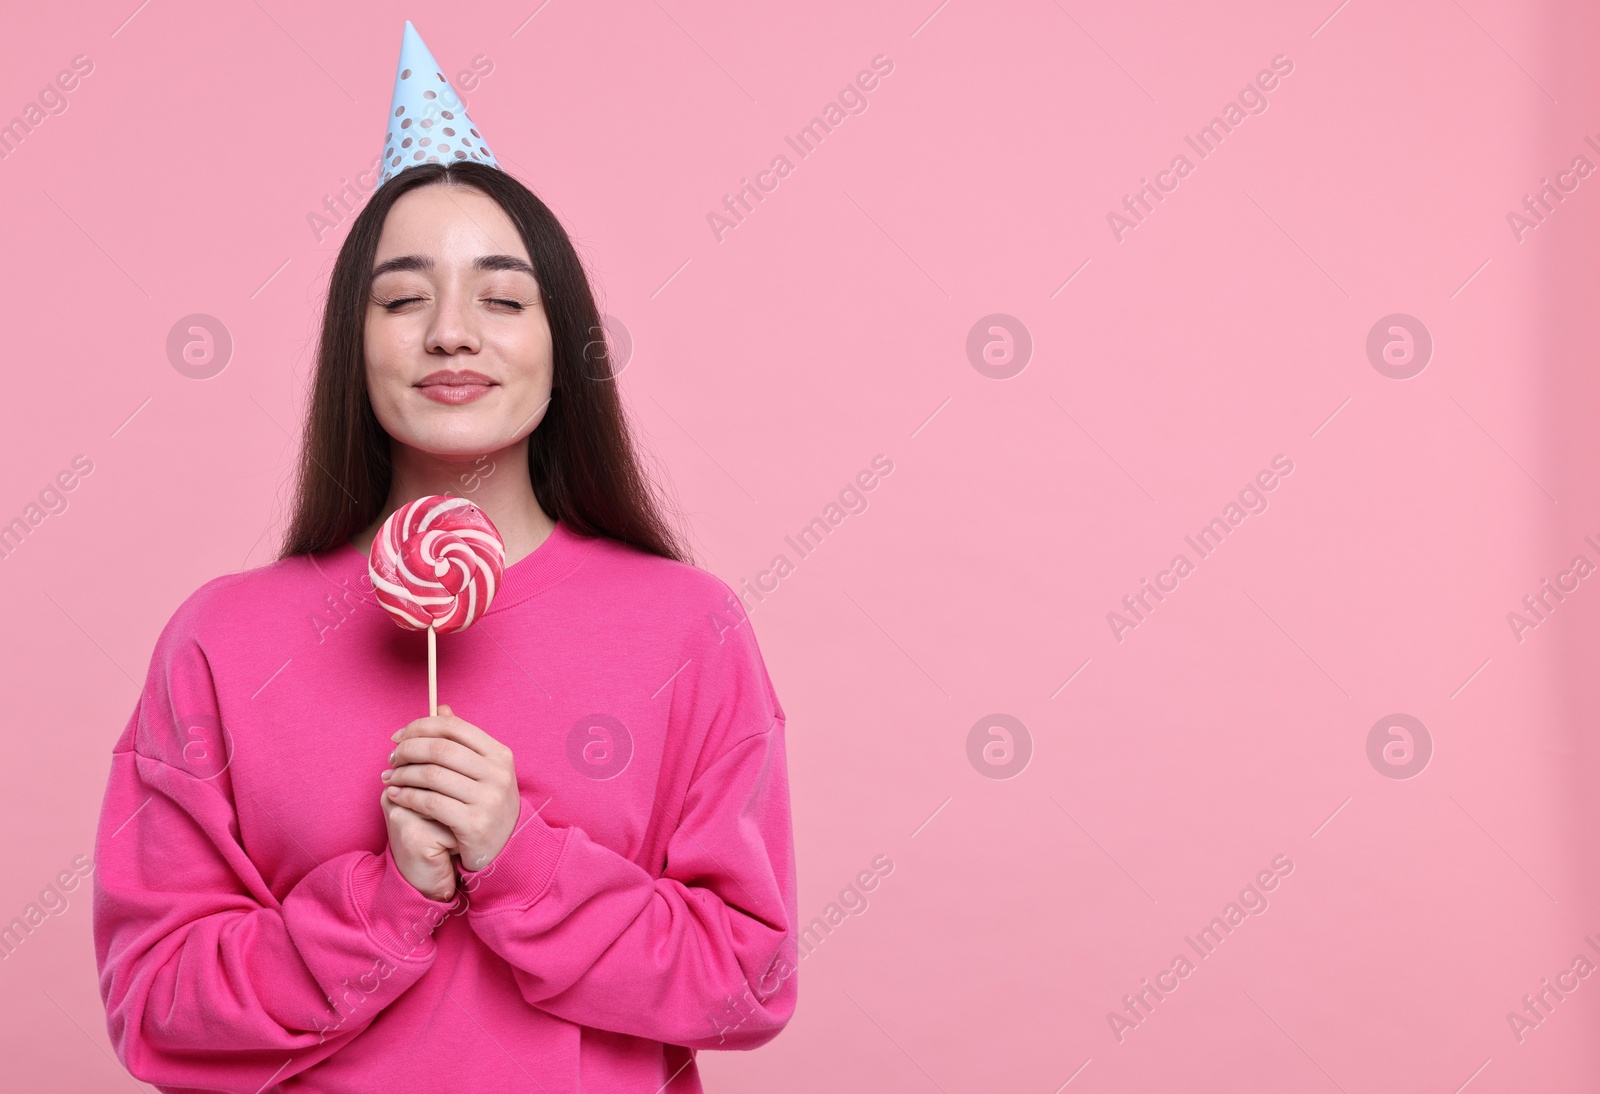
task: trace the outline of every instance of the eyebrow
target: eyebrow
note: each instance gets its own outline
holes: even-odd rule
[[[479,271],[511,271],[525,273],[537,280],[537,274],[529,263],[516,256],[507,254],[481,255],[473,261],[473,269]],[[400,256],[387,260],[374,267],[371,276],[374,281],[384,273],[396,271],[432,271],[434,264],[432,256],[412,254]]]

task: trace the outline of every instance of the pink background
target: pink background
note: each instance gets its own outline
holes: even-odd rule
[[[0,520],[9,521],[81,453],[95,468],[0,567],[7,722],[2,924],[91,846],[111,746],[127,722],[157,634],[181,599],[213,576],[267,563],[280,537],[321,298],[344,225],[318,242],[306,218],[378,154],[403,19],[411,18],[452,79],[481,55],[492,69],[464,98],[498,156],[559,213],[635,347],[621,382],[648,449],[689,517],[701,562],[736,587],[755,576],[880,453],[895,469],[751,614],[787,714],[803,919],[817,917],[880,854],[895,870],[801,962],[799,1011],[777,1041],[751,1054],[702,1053],[707,1089],[779,1091],[1592,1091],[1600,1080],[1600,978],[1587,979],[1519,1042],[1506,1016],[1600,939],[1595,734],[1600,578],[1590,577],[1520,642],[1506,616],[1581,554],[1600,565],[1595,356],[1600,176],[1584,181],[1519,241],[1506,216],[1600,138],[1593,5],[1505,0],[1094,5],[1081,0],[761,6],[698,2],[482,5],[120,3],[12,6],[0,44],[0,121],[20,112],[79,53],[94,70],[0,165],[9,395],[0,445]],[[79,1092],[137,1087],[110,1055],[95,978],[86,887],[0,964],[0,1054],[8,1086]],[[880,53],[895,67],[848,119],[719,243],[706,219]],[[1106,616],[1156,574],[1279,453],[1295,467],[1222,545],[1119,642]],[[211,380],[180,376],[164,348],[175,322],[200,312],[231,332],[233,357]],[[1367,358],[1368,331],[1395,312],[1427,327],[1434,354],[1412,379],[1389,379]],[[1034,346],[1020,374],[994,380],[968,358],[968,331],[993,312],[1014,317]],[[1279,54],[1295,68],[1208,158],[1185,144]],[[1294,871],[1204,960],[1185,944],[1281,854]],[[1411,779],[1368,758],[1369,731],[1396,712],[1421,720],[1432,755]],[[1119,243],[1106,214],[1185,151],[1196,169]],[[1196,969],[1119,1041],[1106,1015],[1184,952]],[[1032,755],[1014,778],[984,767],[980,740],[995,713],[1021,720]]]

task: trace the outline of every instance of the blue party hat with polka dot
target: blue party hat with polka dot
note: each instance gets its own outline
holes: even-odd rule
[[[405,24],[384,147],[383,168],[380,185],[408,167],[419,163],[469,160],[500,168],[498,163],[465,110],[464,105],[409,19]]]

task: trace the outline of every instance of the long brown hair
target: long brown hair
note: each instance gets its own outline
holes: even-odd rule
[[[364,329],[375,255],[386,215],[397,199],[416,187],[440,184],[471,186],[496,201],[515,225],[536,271],[553,341],[552,395],[544,417],[528,439],[529,476],[540,508],[580,534],[606,536],[659,556],[689,563],[690,556],[662,514],[663,504],[653,482],[641,471],[612,370],[612,355],[585,271],[562,224],[538,197],[505,171],[472,161],[415,164],[380,186],[356,218],[340,250],[330,278],[298,468],[294,514],[278,558],[336,548],[379,519],[391,488],[391,439],[376,418],[365,385]]]

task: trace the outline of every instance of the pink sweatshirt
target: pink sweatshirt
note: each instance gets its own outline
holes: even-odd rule
[[[513,750],[521,794],[519,826],[502,852],[480,872],[466,873],[454,904],[431,901],[403,879],[390,856],[379,796],[395,730],[428,713],[426,635],[400,629],[370,594],[366,556],[348,544],[209,581],[179,607],[157,641],[143,693],[114,753],[95,849],[94,939],[110,1038],[129,1071],[165,1091],[506,1091],[675,1094],[700,1091],[695,1049],[752,1049],[776,1036],[796,1007],[796,885],[781,709],[741,602],[715,575],[602,538],[580,537],[560,522],[545,544],[507,569],[490,611],[465,631],[438,638],[439,701]]]

